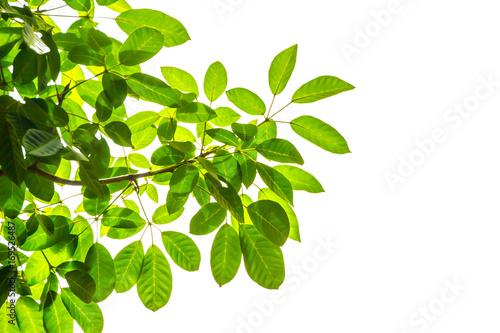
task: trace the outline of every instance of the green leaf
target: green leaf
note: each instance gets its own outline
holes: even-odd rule
[[[210,263],[213,276],[215,280],[219,285],[221,287],[232,280],[237,273],[241,262],[241,255],[242,257],[238,234],[235,229],[228,224],[224,224],[219,230],[214,239],[210,254]]]
[[[265,141],[259,144],[256,149],[261,155],[270,160],[283,163],[295,163],[303,166],[304,161],[302,157],[296,148],[287,140],[274,138]]]
[[[266,107],[265,104],[259,96],[247,89],[243,88],[233,88],[233,89],[226,91],[226,93],[228,100],[241,110],[251,115],[264,115],[266,111]]]
[[[197,157],[196,159],[201,165],[210,175],[216,179],[218,179],[217,172],[212,162],[202,157]]]
[[[51,156],[56,154],[64,148],[59,137],[51,134],[45,131],[40,130],[36,129],[29,129],[23,138],[23,145],[26,149],[29,154],[38,157],[42,157]]]
[[[172,215],[180,210],[184,207],[186,203],[189,198],[189,196],[174,195],[172,191],[170,189],[169,191],[166,200],[166,205],[168,212]]]
[[[132,243],[127,246],[120,251],[115,258],[114,261],[116,269],[116,277],[117,277],[115,289],[118,293],[122,293],[131,289],[138,281],[141,273],[144,257],[144,250],[142,242],[140,240]]]
[[[25,189],[24,183],[19,186],[12,182],[6,177],[0,177],[0,210],[8,217],[12,219],[16,218],[22,210],[25,194],[26,187]]]
[[[174,18],[159,11],[148,9],[133,9],[121,13],[116,19],[117,24],[125,33],[130,34],[139,27],[150,27],[159,30],[164,36],[164,45],[167,47],[171,47],[183,44],[190,39],[188,33],[182,24]]]
[[[80,11],[87,12],[91,10],[92,8],[92,0],[64,0],[65,3],[70,7],[75,10]]]
[[[112,40],[103,32],[97,30],[93,28],[89,28],[79,27],[78,29],[82,38],[87,44],[89,46],[95,51],[103,55],[111,54],[112,49]]]
[[[348,83],[336,77],[332,76],[321,76],[317,78],[310,81],[302,86],[294,93],[292,98],[292,102],[297,103],[310,103],[347,91],[354,89],[355,87]]]
[[[197,183],[199,176],[199,172],[197,168],[193,166],[184,164],[182,165],[173,172],[172,177],[170,181],[170,192],[175,196],[185,197],[191,193],[194,189]]]
[[[254,142],[258,144],[270,139],[276,138],[277,136],[277,127],[276,122],[272,120],[268,120],[260,125],[258,128],[258,133],[256,134]]]
[[[184,208],[178,211],[173,214],[169,214],[166,205],[162,205],[157,208],[153,214],[152,219],[153,223],[155,224],[159,224],[161,225],[170,223],[174,221],[180,217],[184,211]]]
[[[277,170],[273,168],[261,163],[257,163],[257,169],[262,179],[267,186],[280,197],[284,200],[293,205],[293,189],[291,184],[289,180]]]
[[[49,216],[52,221],[54,227],[53,235],[49,235],[45,230],[45,226],[39,225],[37,229],[34,233],[27,237],[26,241],[19,247],[23,250],[28,251],[34,251],[43,250],[48,248],[54,245],[64,239],[69,235],[69,219],[63,216],[58,215]]]
[[[174,262],[180,267],[188,271],[195,271],[199,269],[201,259],[201,255],[199,250],[193,240],[186,235],[182,233],[171,231],[162,232],[162,240],[165,247],[168,253]]]
[[[221,128],[214,128],[216,129],[212,129],[206,130],[206,134],[213,138],[213,139],[222,143],[237,147],[239,146],[238,138],[231,132],[225,129]]]
[[[104,91],[101,91],[96,100],[96,116],[100,122],[105,122],[112,116],[113,108],[111,102]]]
[[[85,259],[85,265],[89,274],[95,282],[96,286],[96,290],[93,299],[94,302],[100,302],[106,299],[111,294],[115,287],[116,279],[115,268],[113,260],[107,249],[101,243],[95,243],[90,248]]]
[[[293,130],[300,136],[327,151],[337,154],[341,154],[350,153],[348,145],[346,141],[338,131],[326,123],[312,116],[302,116],[295,119],[290,123]]]
[[[168,166],[177,164],[181,162],[185,159],[185,154],[170,146],[162,146],[154,151],[151,157],[151,163],[155,165],[162,166]]]
[[[130,229],[138,228],[144,226],[145,222],[143,218],[137,213],[129,208],[124,208],[118,207],[116,208],[112,208],[106,211],[103,215],[102,223],[104,226],[111,227]]]
[[[173,89],[177,89],[184,92],[194,93],[197,97],[199,95],[199,91],[198,86],[195,80],[192,75],[180,69],[173,67],[161,67],[161,71],[163,76],[167,82]]]
[[[207,235],[215,230],[223,223],[227,216],[227,211],[217,203],[213,202],[205,205],[193,216],[190,222],[190,233],[194,235]]]
[[[158,203],[158,193],[156,187],[152,184],[148,184],[147,183],[146,192],[150,199],[156,203]]]
[[[159,114],[155,112],[151,111],[144,111],[135,114],[125,120],[125,122],[129,127],[132,134],[135,134],[142,131],[155,124],[160,118]]]
[[[137,151],[143,149],[147,147],[153,142],[157,135],[157,129],[153,126],[151,126],[140,132],[136,133],[132,135],[132,143],[134,147],[133,151]]]
[[[214,110],[216,112],[217,116],[217,117],[211,120],[211,123],[215,125],[216,126],[222,127],[226,127],[239,120],[241,117],[239,114],[230,108],[226,107],[219,107]]]
[[[126,123],[119,121],[114,121],[104,125],[104,129],[107,135],[118,145],[125,147],[133,147],[131,140],[132,134],[129,128]]]
[[[16,56],[14,60],[13,65],[12,78],[16,85],[23,85],[27,84],[31,82],[36,78],[37,74],[37,62],[36,58],[37,56],[35,52],[29,49],[25,49],[20,51]]]
[[[108,206],[111,198],[109,190],[107,186],[103,186],[103,196],[101,197],[97,196],[93,191],[88,188],[85,189],[83,200],[83,206],[85,210],[89,215],[94,216],[99,216]]]
[[[33,29],[30,24],[26,22],[23,27],[22,32],[23,38],[25,42],[29,47],[32,51],[36,52],[36,54],[41,55],[49,53],[50,51],[49,47],[43,42],[39,36],[35,34]]]
[[[126,80],[119,76],[115,74],[109,73],[105,73],[102,77],[102,83],[104,91],[106,95],[112,106],[112,107],[116,108],[123,104],[127,96],[127,85]]]
[[[108,8],[119,13],[132,9],[126,0],[118,0],[115,2],[114,0],[113,4],[109,5],[108,4]]]
[[[224,92],[227,86],[227,73],[225,68],[221,62],[215,62],[210,65],[206,73],[204,80],[204,91],[206,96],[210,102],[217,100]]]
[[[161,143],[167,142],[171,140],[173,140],[177,127],[177,122],[175,119],[171,118],[162,118],[160,121],[157,132]]]
[[[95,1],[99,4],[97,5],[103,6],[107,6],[111,5],[117,1],[119,0],[97,0]]]
[[[296,63],[297,51],[298,48],[297,45],[293,45],[293,46],[283,51],[276,56],[273,60],[270,67],[269,72],[269,84],[271,91],[274,95],[278,95],[283,91],[287,84],[291,76],[294,69]]]
[[[220,205],[230,212],[236,219],[242,223],[244,223],[244,213],[242,204],[241,199],[238,195],[235,189],[230,185],[227,187],[223,187],[220,182],[208,174],[205,174],[205,181],[210,193]]]
[[[68,288],[61,288],[61,297],[64,304],[73,319],[77,320],[76,321],[85,333],[98,333],[102,332],[104,326],[104,322],[102,313],[99,307],[96,303],[91,303],[87,304],[83,302]]]
[[[26,275],[27,283],[30,285],[34,285],[41,282],[45,281],[48,277],[50,273],[49,269],[50,269],[48,264],[42,252],[37,251],[32,254],[29,258],[26,264],[25,275]]]
[[[172,276],[170,266],[165,256],[157,246],[151,245],[145,256],[141,274],[137,286],[138,295],[145,307],[153,311],[156,311],[163,307],[168,303],[172,290]]]
[[[247,188],[252,185],[256,177],[256,163],[254,159],[245,152],[235,152],[234,156],[238,162],[241,170],[242,180],[243,183]]]
[[[180,102],[179,97],[174,90],[161,80],[155,77],[141,73],[135,73],[127,77],[127,83],[132,90],[144,100],[164,106],[169,106],[177,104]]]
[[[145,169],[150,169],[151,166],[148,159],[142,155],[137,153],[132,153],[128,155],[128,158],[131,163],[137,167]]]
[[[33,298],[25,296],[21,296],[17,301],[15,307],[17,319],[21,332],[40,333],[45,333],[43,322],[43,313],[39,311],[39,305]]]
[[[279,246],[274,244],[261,234],[257,230],[253,225],[245,224],[241,224],[239,234],[240,240],[240,244],[243,255],[246,270],[251,279],[261,286],[268,289],[277,289],[283,283],[285,276],[285,271],[282,251]]]
[[[285,211],[288,217],[289,222],[290,226],[290,232],[288,237],[294,240],[299,242],[301,241],[300,236],[298,221],[296,215],[290,205],[271,190],[268,188],[264,188],[259,191],[258,200],[271,200],[276,202],[281,205],[281,206]]]
[[[91,303],[93,299],[96,288],[96,284],[91,276],[87,273],[81,270],[74,270],[66,273],[65,277],[69,286],[70,290],[81,300],[85,303]]]
[[[279,246],[283,246],[289,236],[290,228],[288,217],[285,211],[280,204],[269,200],[259,200],[248,206],[247,210],[253,224],[257,230],[273,243]]]
[[[228,181],[237,193],[240,190],[242,182],[242,174],[238,163],[236,159],[230,152],[223,150],[218,150],[215,155],[213,159],[213,164],[217,172],[218,176],[222,178],[227,184]]]
[[[80,161],[79,166],[79,175],[82,182],[84,186],[86,186],[100,197],[104,197],[104,192],[93,167],[89,162]]]
[[[246,141],[250,140],[255,137],[256,133],[257,134],[258,130],[257,126],[252,124],[244,124],[234,123],[230,126],[233,131],[241,140]]]
[[[104,55],[96,52],[88,45],[79,45],[72,48],[68,55],[68,59],[77,64],[82,64],[86,66],[105,66],[105,60]]]
[[[72,333],[74,328],[74,323],[73,319],[66,308],[61,299],[60,295],[56,293],[49,293],[49,297],[53,297],[50,305],[46,307],[43,311],[43,320],[45,328],[48,333]]]
[[[202,103],[194,102],[177,109],[176,120],[181,122],[192,123],[202,123],[210,120],[216,117],[217,115],[213,109]]]
[[[54,196],[55,190],[54,182],[38,174],[32,173],[28,173],[25,179],[25,183],[31,194],[36,197],[44,201],[49,202],[52,198]]]
[[[278,171],[286,177],[290,182],[294,190],[301,190],[306,191],[310,193],[320,193],[325,191],[319,182],[314,176],[307,172],[299,168],[294,166],[282,165],[278,165],[273,168]]]
[[[26,166],[24,161],[24,157],[20,141],[12,124],[6,120],[4,112],[0,112],[0,133],[3,133],[0,136],[0,166],[10,180],[19,186],[23,182],[26,172]],[[0,104],[10,102],[11,97],[2,96],[0,99]]]
[[[164,36],[159,30],[147,27],[142,27],[133,31],[125,41],[121,47],[119,53],[119,59],[121,63],[127,66],[132,66],[140,64],[148,60],[157,54],[162,49],[164,42]]]

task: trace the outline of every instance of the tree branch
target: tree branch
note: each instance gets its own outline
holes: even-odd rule
[[[118,176],[109,178],[99,179],[100,184],[109,184],[116,183],[124,181],[133,181],[141,178],[150,177],[156,175],[175,171],[177,168],[186,163],[195,163],[198,157],[205,157],[226,146],[218,146],[211,150],[201,154],[194,158],[186,162],[181,163],[164,168],[153,170],[146,172],[141,173]],[[59,177],[42,170],[37,167],[36,163],[28,167],[27,171],[30,172],[35,173],[56,183],[73,186],[83,186],[82,182],[74,180],[66,179]],[[0,169],[0,177],[5,176],[5,173]]]

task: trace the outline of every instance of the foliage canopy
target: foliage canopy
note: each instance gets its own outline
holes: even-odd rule
[[[180,218],[188,201],[196,201],[199,206],[190,221],[189,232],[195,236],[215,234],[210,255],[210,266],[216,283],[222,286],[234,278],[242,262],[250,278],[264,288],[276,289],[284,282],[285,270],[281,247],[290,239],[300,241],[299,225],[293,210],[293,191],[324,192],[316,178],[298,166],[305,164],[302,156],[291,142],[278,136],[275,116],[291,104],[312,103],[354,88],[348,83],[334,76],[321,76],[302,85],[285,107],[273,112],[274,98],[285,90],[295,67],[298,49],[295,45],[279,53],[271,63],[268,79],[272,100],[269,106],[254,92],[240,87],[229,89],[226,69],[221,62],[215,62],[207,69],[202,86],[185,70],[169,66],[161,67],[162,78],[143,73],[140,66],[163,49],[182,45],[190,39],[188,32],[178,20],[164,13],[149,9],[133,9],[123,0],[67,0],[64,10],[72,8],[75,20],[64,33],[56,24],[60,7],[54,8],[49,0],[30,0],[21,5],[2,0],[0,6],[0,218],[2,222],[0,250],[0,327],[2,332],[73,332],[74,321],[86,332],[102,332],[105,321],[98,304],[115,292],[127,292],[135,286],[143,305],[154,312],[166,305],[172,292],[172,263],[187,271],[198,271],[202,256],[191,236],[169,229],[168,224]],[[327,123],[307,114],[287,122],[296,134],[327,151],[337,154],[350,153],[348,145],[340,133]],[[94,15],[96,6],[106,6],[116,12],[115,22],[128,37],[122,42],[99,30]],[[155,103],[161,111],[141,111],[125,107],[127,98]],[[124,246],[114,258],[99,239],[125,240]],[[60,198],[58,190],[74,185],[82,191],[67,198]],[[261,187],[255,199],[244,192],[260,179],[266,187]],[[149,228],[152,239],[157,232],[161,243],[144,244],[142,238]],[[158,204],[154,212],[145,211],[142,200],[150,200]],[[14,293],[20,295],[15,306],[15,319],[8,317]],[[213,106],[224,93],[232,105]],[[81,200],[76,210],[67,203],[70,198]],[[158,187],[168,188],[167,198],[159,196]],[[139,151],[151,147],[155,149],[147,156]],[[113,156],[118,147],[124,156]]]

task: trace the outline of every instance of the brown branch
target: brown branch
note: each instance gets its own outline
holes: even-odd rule
[[[99,179],[100,184],[107,184],[116,183],[124,181],[133,181],[141,178],[150,177],[156,175],[175,171],[178,168],[182,165],[186,163],[195,163],[198,157],[205,157],[226,146],[219,146],[207,152],[203,153],[196,157],[188,161],[160,169],[152,170],[143,173],[131,174],[113,177],[109,178]],[[29,172],[35,173],[41,176],[54,182],[66,185],[75,186],[83,186],[82,182],[74,180],[66,179],[59,177],[42,170],[38,168],[36,164],[32,164],[34,165],[29,166],[27,170]],[[0,177],[6,174],[0,169]]]

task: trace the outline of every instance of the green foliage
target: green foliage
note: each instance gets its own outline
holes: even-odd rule
[[[16,324],[8,324],[4,315],[0,316],[0,332],[72,332],[75,321],[85,333],[98,333],[104,330],[104,318],[98,304],[114,293],[128,292],[135,286],[140,299],[146,308],[156,312],[167,304],[172,293],[171,261],[186,271],[197,271],[208,254],[199,252],[195,238],[215,233],[210,255],[210,268],[216,283],[221,287],[236,277],[242,259],[249,277],[263,288],[276,289],[283,283],[285,276],[282,248],[289,239],[300,242],[299,222],[293,208],[295,191],[324,192],[320,182],[303,168],[304,159],[291,140],[278,137],[278,124],[286,124],[300,137],[331,153],[342,154],[350,152],[347,142],[335,128],[314,117],[302,114],[290,122],[278,120],[277,115],[290,105],[315,102],[354,88],[348,83],[333,76],[321,76],[306,83],[296,90],[288,104],[273,113],[273,106],[290,81],[297,61],[297,44],[279,53],[270,64],[268,79],[271,94],[269,102],[246,88],[228,86],[228,72],[219,60],[209,66],[201,82],[186,71],[166,64],[161,69],[162,78],[143,73],[140,66],[167,48],[178,46],[190,40],[188,32],[178,20],[164,13],[150,9],[132,9],[125,0],[64,0],[76,19],[64,33],[54,22],[59,20],[57,9],[45,10],[48,0],[29,1],[23,8],[4,0],[0,2],[0,209],[1,232],[0,253],[0,311],[5,314],[11,275],[16,277],[16,292],[21,296],[15,305]],[[99,29],[93,13],[103,5],[116,12],[115,23],[128,36],[120,41]],[[197,207],[189,223],[189,231],[193,236],[170,230],[169,223],[183,224],[184,211]],[[148,110],[130,107],[130,98],[153,103]],[[124,243],[114,258],[106,248],[110,242]],[[225,93],[232,106],[218,100]],[[15,257],[9,254],[8,241],[15,248]],[[148,147],[153,154],[140,151]]]

